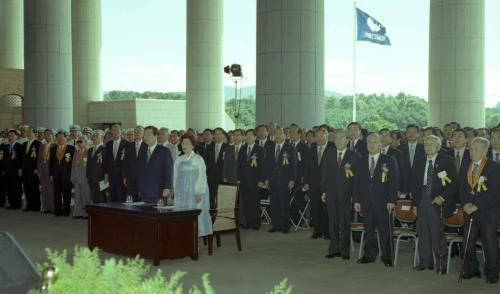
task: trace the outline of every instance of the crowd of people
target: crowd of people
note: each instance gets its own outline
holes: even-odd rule
[[[464,211],[464,227],[459,230],[465,238],[460,253],[464,261],[460,276],[466,279],[481,277],[475,245],[480,236],[485,257],[484,274],[488,283],[497,283],[499,268],[498,230],[500,218],[500,125],[492,129],[463,127],[457,122],[448,123],[443,128],[408,125],[405,130],[382,129],[377,132],[368,132],[357,122],[352,122],[344,129],[335,129],[323,124],[306,130],[295,124],[285,127],[273,123],[246,130],[205,129],[200,135],[194,129],[172,130],[150,126],[123,130],[119,124],[113,124],[107,131],[72,125],[68,131],[23,126],[3,132],[0,150],[0,205],[12,209],[22,209],[25,200],[24,210],[77,218],[87,218],[85,206],[90,203],[140,201],[154,204],[163,197],[173,197],[176,206],[203,209],[199,219],[199,236],[212,234],[209,208],[217,208],[217,190],[220,183],[238,184],[240,193],[240,224],[243,229],[261,229],[261,199],[270,197],[271,232],[288,233],[291,225],[290,198],[297,193],[308,194],[313,239],[324,238],[330,242],[327,258],[350,259],[351,223],[355,216],[361,218],[365,229],[364,255],[357,262],[363,264],[375,262],[379,252],[384,266],[393,266],[392,235],[395,205],[399,199],[411,199],[418,238],[418,271],[436,269],[441,274],[447,273],[446,219],[459,209]]]

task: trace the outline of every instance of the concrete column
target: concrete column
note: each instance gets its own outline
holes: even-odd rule
[[[73,121],[72,80],[71,33],[71,0],[24,0],[25,43],[25,97],[23,107],[24,118],[26,123],[33,126],[42,126],[50,128],[67,128]]]
[[[223,0],[187,0],[187,44],[186,75],[186,127],[190,127],[199,130],[209,127],[211,128],[225,126],[224,94],[222,78],[223,74],[222,52],[223,24]]]
[[[284,125],[297,122],[302,128],[324,123],[324,0],[310,0],[306,1],[292,0],[257,0],[257,67],[256,106],[257,124],[266,123],[272,121]]]
[[[436,0],[431,0],[430,7],[429,63],[429,125],[442,127],[446,122],[457,121],[463,126],[484,127],[485,121],[484,98],[484,80],[485,8],[484,0],[462,0],[458,1]]]
[[[102,46],[101,23],[101,0],[72,0],[72,14],[72,49],[73,89],[73,114],[74,122],[83,126],[89,125],[88,108],[89,102],[99,101],[103,100],[101,80],[101,50]]]
[[[24,67],[24,57],[23,38],[24,34],[23,29],[23,2],[19,0],[0,0],[0,68],[23,69]]]

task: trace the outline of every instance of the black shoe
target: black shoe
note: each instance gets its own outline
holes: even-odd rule
[[[330,240],[330,236],[325,235],[325,236],[322,237],[326,240]]]
[[[12,209],[17,209],[11,206],[10,206],[5,209],[7,209],[11,210]]]
[[[486,283],[492,284],[496,284],[497,283],[499,278],[497,277],[493,278],[486,278]]]
[[[433,266],[427,267],[421,266],[417,266],[413,269],[416,271],[431,270],[435,269],[434,268]]]
[[[465,274],[463,275],[463,279],[479,278],[481,278],[481,274],[478,270],[478,272],[476,272],[472,274]]]
[[[54,213],[55,218],[56,217],[58,217],[62,216],[62,214],[58,212]]]
[[[282,231],[284,234],[285,234],[289,233],[289,229],[286,229]]]
[[[76,219],[80,219],[83,217],[79,216],[74,216],[71,218]]]
[[[31,211],[31,209],[30,208],[26,208],[22,210],[25,212]]]
[[[342,258],[344,260],[350,260],[350,256],[348,255],[343,255]]]
[[[392,260],[388,259],[384,260],[383,261],[384,265],[387,267],[393,267],[393,265]]]
[[[342,255],[339,253],[335,253],[333,254],[329,254],[325,256],[325,258],[330,259],[337,257],[339,257]]]
[[[446,275],[446,270],[444,271],[439,271],[438,269],[437,274],[440,275]]]
[[[311,237],[311,239],[317,239],[321,237],[321,234],[313,234]]]
[[[375,262],[375,258],[371,258],[364,256],[362,258],[358,260],[358,263],[362,264],[373,263]]]
[[[268,230],[268,232],[273,233],[279,231],[277,230],[273,228],[273,229]]]

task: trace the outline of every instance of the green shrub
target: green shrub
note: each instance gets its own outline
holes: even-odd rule
[[[184,292],[181,280],[187,273],[179,271],[172,274],[167,281],[160,270],[152,277],[146,277],[151,267],[142,259],[137,256],[135,259],[117,260],[113,258],[107,259],[102,264],[97,250],[92,251],[85,247],[75,247],[72,265],[68,261],[66,249],[61,253],[47,249],[48,262],[37,265],[40,272],[50,267],[55,268],[55,273],[47,293],[54,294],[89,294],[93,293],[106,294],[137,294],[141,293],[162,294],[180,294],[184,293],[195,294],[211,294],[215,292],[211,285],[208,274],[204,274],[202,278],[203,289],[199,289],[195,286],[190,287],[188,292]],[[268,294],[290,294],[292,287],[288,285],[286,278]],[[46,293],[37,289],[32,289],[29,294]]]

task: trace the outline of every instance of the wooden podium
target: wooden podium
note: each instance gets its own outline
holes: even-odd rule
[[[198,260],[198,216],[202,211],[198,209],[180,209],[176,208],[159,210],[152,205],[131,205],[119,203],[101,203],[87,206],[88,217],[88,245],[90,249],[97,247],[104,251],[134,257],[139,254],[142,258],[151,258],[155,266],[160,265],[160,260],[186,257],[190,256],[192,260]]]

